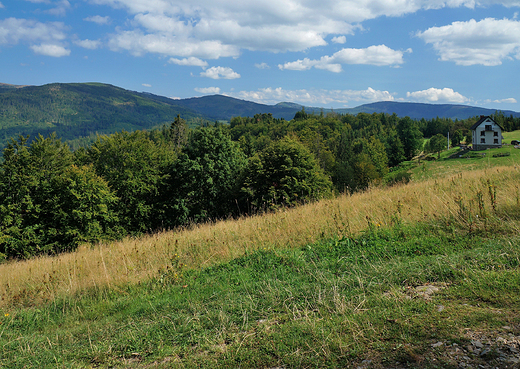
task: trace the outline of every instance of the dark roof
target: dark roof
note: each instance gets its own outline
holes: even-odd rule
[[[490,116],[481,116],[481,118],[473,125],[472,125],[470,129],[473,130],[474,130],[479,126],[487,119],[489,118],[494,123],[498,125],[503,131],[505,129],[500,125],[495,122]]]

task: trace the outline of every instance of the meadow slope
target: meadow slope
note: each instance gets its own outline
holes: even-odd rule
[[[464,172],[444,178],[439,178],[395,186],[390,188],[376,187],[363,192],[305,205],[272,213],[199,225],[188,228],[171,231],[94,246],[85,245],[76,252],[55,256],[46,256],[24,261],[10,262],[0,265],[0,280],[1,306],[22,305],[36,305],[87,289],[135,284],[155,276],[158,271],[167,267],[175,254],[187,268],[202,268],[231,260],[254,250],[267,249],[298,248],[324,239],[357,235],[372,225],[387,227],[393,225],[397,215],[405,224],[460,216],[462,207],[476,216],[479,212],[478,196],[480,192],[487,199],[491,185],[496,192],[496,207],[502,216],[509,220],[501,225],[518,230],[517,218],[520,204],[520,166],[507,166]]]

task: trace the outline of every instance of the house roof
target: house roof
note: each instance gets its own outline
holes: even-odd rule
[[[489,118],[491,121],[500,127],[503,132],[504,128],[493,120],[490,116],[481,116],[479,120],[473,125],[472,125],[470,129],[473,130],[474,130],[478,127],[486,120]]]

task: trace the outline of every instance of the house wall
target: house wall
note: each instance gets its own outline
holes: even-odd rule
[[[499,126],[490,119],[485,119],[473,132],[473,137],[472,142],[473,146],[473,150],[482,150],[490,148],[498,148],[502,147],[502,134],[500,126]],[[491,130],[486,130],[486,125],[491,125]],[[498,140],[498,143],[495,143],[495,140]],[[481,142],[483,138],[485,142]]]

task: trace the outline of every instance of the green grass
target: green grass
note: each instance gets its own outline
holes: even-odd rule
[[[470,232],[451,218],[428,224],[404,225],[396,217],[394,227],[382,229],[376,224],[370,224],[368,230],[358,237],[323,240],[296,250],[259,250],[227,263],[205,269],[185,271],[175,259],[169,268],[158,271],[156,277],[139,285],[107,289],[97,289],[44,306],[2,312],[0,328],[0,367],[12,368],[205,367],[346,367],[369,359],[376,365],[393,367],[407,363],[414,367],[450,367],[451,363],[439,361],[431,345],[440,340],[463,343],[468,341],[467,330],[500,332],[501,327],[517,322],[520,303],[520,238],[492,238],[493,229],[480,227],[480,232]],[[441,289],[429,298],[422,298],[415,286],[434,285]]]
[[[412,173],[412,178],[416,180],[423,180],[431,178],[443,177],[447,175],[455,175],[465,171],[489,168],[500,166],[513,166],[520,165],[520,150],[510,145],[504,145],[502,148],[479,151],[471,151],[461,154],[461,150],[457,147],[441,152],[440,159],[437,158],[437,154],[428,155],[432,160],[422,160],[419,162],[414,162],[416,165],[406,170]],[[505,143],[509,143],[511,140],[516,139],[520,140],[520,131],[504,132],[503,134]],[[498,154],[498,158],[493,156]]]

